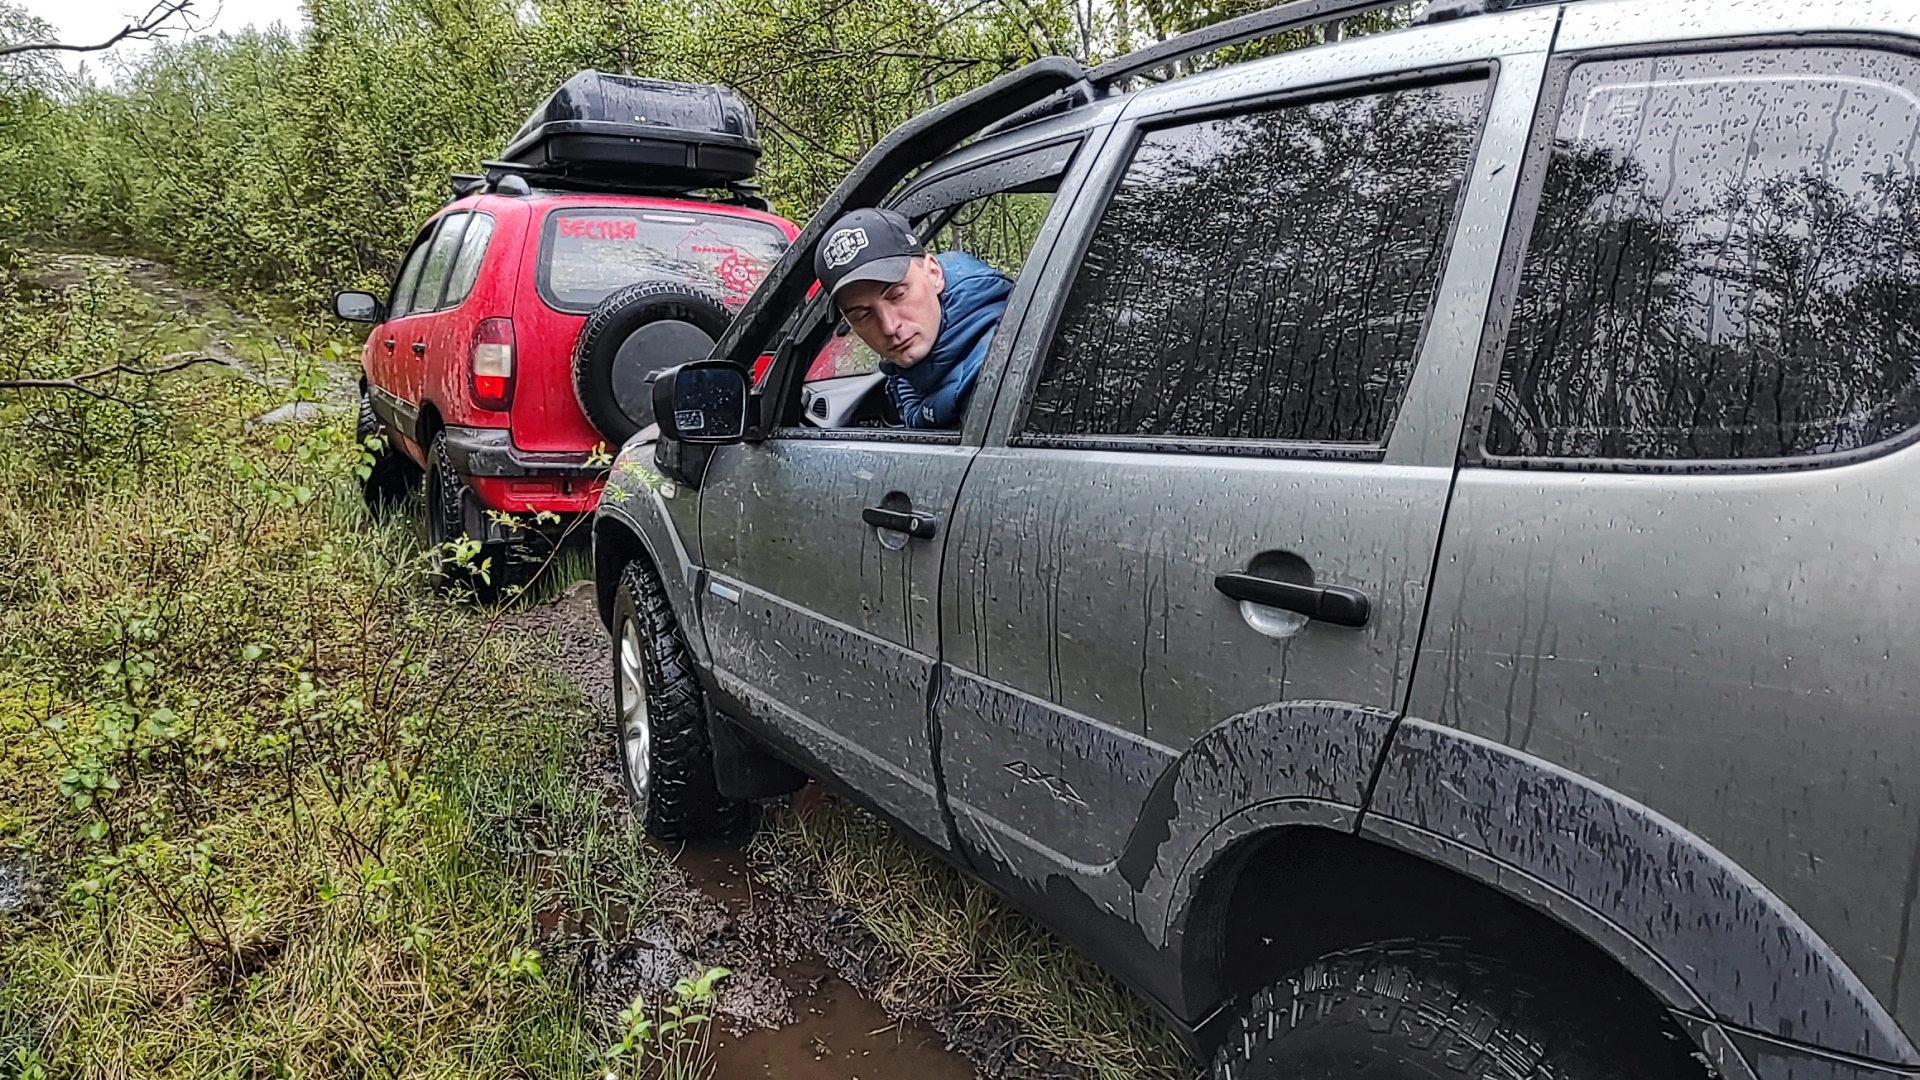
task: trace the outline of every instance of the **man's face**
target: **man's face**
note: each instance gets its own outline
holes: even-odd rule
[[[910,367],[930,353],[941,326],[940,296],[945,282],[940,265],[932,258],[915,258],[904,279],[893,284],[865,281],[848,284],[840,293],[837,301],[852,330],[871,348],[898,367]]]

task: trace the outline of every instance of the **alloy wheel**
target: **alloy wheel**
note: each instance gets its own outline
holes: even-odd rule
[[[620,685],[620,738],[629,792],[637,814],[645,814],[650,785],[651,729],[647,698],[647,681],[643,651],[637,619],[622,620],[617,645],[617,672]]]

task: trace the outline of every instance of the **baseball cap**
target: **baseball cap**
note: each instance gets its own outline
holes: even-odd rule
[[[821,285],[835,296],[848,284],[860,281],[875,281],[890,284],[903,280],[914,258],[924,256],[926,251],[905,217],[891,210],[868,208],[852,211],[838,219],[815,250],[814,268]]]

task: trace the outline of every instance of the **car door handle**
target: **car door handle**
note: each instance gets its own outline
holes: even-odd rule
[[[937,522],[933,515],[887,509],[879,507],[869,507],[862,510],[862,518],[864,522],[877,528],[903,533],[910,537],[918,539],[931,539],[937,534]]]
[[[396,344],[396,340],[393,338],[388,338],[383,340],[382,344],[387,351],[392,351]]]
[[[412,343],[411,349],[416,356],[424,356],[427,347],[423,341]]]
[[[1223,573],[1215,577],[1215,589],[1233,600],[1244,601],[1295,612],[1316,620],[1346,627],[1365,627],[1370,617],[1370,601],[1363,592],[1345,587],[1301,585],[1242,573]]]

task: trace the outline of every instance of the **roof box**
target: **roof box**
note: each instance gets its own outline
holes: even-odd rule
[[[600,179],[622,187],[676,191],[725,186],[753,176],[761,153],[754,117],[735,94],[720,86],[669,82],[586,70],[571,77],[536,109],[503,150],[502,159],[527,171],[548,174],[584,185]]]

